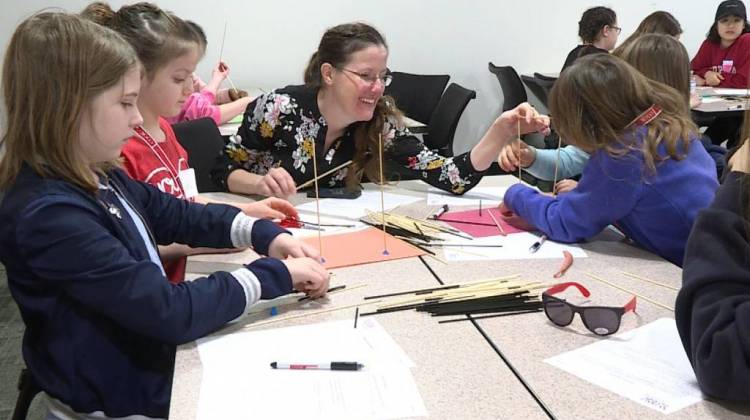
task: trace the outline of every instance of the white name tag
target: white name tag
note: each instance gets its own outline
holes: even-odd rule
[[[186,199],[189,199],[198,195],[198,192],[196,179],[195,172],[193,168],[188,168],[179,172],[179,176],[183,189],[183,193]]]

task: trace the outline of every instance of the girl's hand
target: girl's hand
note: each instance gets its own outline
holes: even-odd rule
[[[289,271],[292,278],[293,288],[299,292],[303,292],[313,298],[321,297],[325,294],[329,287],[330,275],[326,269],[316,260],[311,258],[292,258],[283,261]]]
[[[504,204],[502,201],[499,206],[500,216],[505,222],[519,229],[526,231],[532,231],[537,229],[534,226],[517,215]]]
[[[512,141],[502,149],[498,157],[498,164],[505,172],[513,172],[517,170],[519,163],[522,168],[530,166],[535,161],[536,153],[535,149],[530,147],[522,141]]]
[[[213,69],[212,74],[212,80],[217,81],[223,81],[227,77],[229,73],[229,69],[227,65],[223,62],[219,62],[216,68]]]
[[[319,253],[317,249],[293,237],[291,234],[284,233],[276,236],[269,246],[268,256],[280,259],[285,259],[288,257],[300,258],[309,257],[319,260]]]
[[[518,136],[518,124],[520,121],[520,134],[525,134],[535,132],[539,132],[545,135],[549,134],[550,130],[550,121],[548,116],[541,115],[528,103],[525,102],[520,104],[514,109],[504,112],[495,120],[495,124],[505,131],[511,136]]]
[[[568,179],[563,180],[559,181],[555,184],[554,188],[554,192],[557,194],[566,193],[571,191],[577,187],[578,182],[574,180]]]
[[[247,215],[252,217],[268,219],[284,219],[288,217],[295,218],[299,218],[298,213],[294,206],[286,200],[274,197],[272,197],[257,202],[249,203],[233,203],[234,206],[239,208]]]
[[[705,81],[707,85],[712,86],[718,86],[724,79],[724,75],[723,77],[720,73],[713,71],[709,71],[705,73]]]

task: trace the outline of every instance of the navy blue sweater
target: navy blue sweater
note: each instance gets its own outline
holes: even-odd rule
[[[748,198],[742,194],[743,187],[750,181],[750,177],[732,171],[725,179],[710,207],[700,213],[688,240],[683,271],[683,284],[676,301],[675,314],[678,330],[689,359],[692,364],[702,391],[711,397],[737,401],[750,401],[750,227],[743,214]]]
[[[110,418],[136,414],[164,418],[168,413],[176,345],[196,339],[213,331],[242,314],[247,302],[242,286],[230,273],[218,272],[209,277],[173,285],[168,282],[157,265],[150,260],[146,247],[133,222],[123,209],[118,217],[108,211],[110,204],[120,204],[110,191],[102,190],[95,196],[64,181],[42,178],[25,166],[0,204],[0,259],[7,269],[10,291],[18,304],[26,327],[23,343],[24,358],[35,379],[47,393],[82,414],[102,410]],[[163,193],[148,185],[131,180],[122,171],[112,171],[110,180],[142,217],[158,244],[174,243],[221,248],[231,247],[230,228],[238,210],[229,206],[192,204]],[[291,277],[280,260],[265,258],[247,266],[259,280],[265,297],[291,292]],[[282,232],[267,221],[258,221],[253,226],[252,241],[266,247],[272,237]]]
[[[708,206],[713,198],[718,185],[715,164],[697,139],[692,139],[688,150],[683,159],[677,160],[669,158],[656,164],[656,174],[648,175],[641,151],[633,150],[620,157],[613,157],[602,149],[594,152],[585,168],[578,186],[571,192],[559,195],[556,199],[519,184],[514,185],[507,190],[503,201],[509,208],[543,232],[551,239],[560,242],[578,242],[593,236],[610,224],[614,224],[641,246],[680,266],[683,262],[685,243],[698,211]],[[667,156],[662,144],[657,150],[660,156]],[[638,136],[645,135],[645,129],[639,129]]]

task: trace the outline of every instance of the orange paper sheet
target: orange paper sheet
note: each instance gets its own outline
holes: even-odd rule
[[[386,235],[387,255],[382,254],[384,250],[383,231],[372,227],[361,231],[332,235],[321,236],[323,251],[322,256],[325,260],[323,264],[326,268],[330,269],[405,258],[419,256],[427,253],[405,242],[390,235]],[[317,236],[301,239],[318,249],[319,244]]]

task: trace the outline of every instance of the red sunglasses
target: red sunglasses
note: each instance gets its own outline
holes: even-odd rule
[[[590,293],[584,286],[575,282],[568,282],[556,285],[542,293],[542,299],[544,311],[550,321],[556,325],[563,327],[571,324],[575,314],[578,313],[587,329],[597,335],[606,336],[614,333],[619,329],[622,316],[629,311],[635,312],[636,306],[636,297],[633,297],[624,307],[590,306],[576,306],[563,299],[551,296],[563,291],[572,286],[578,289],[584,297],[589,297]]]

